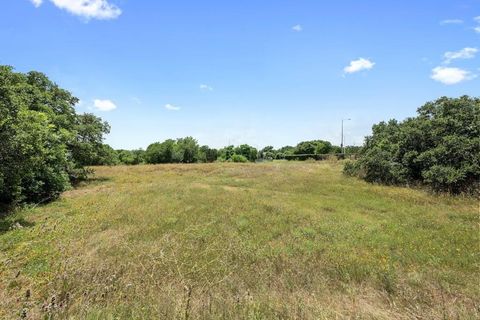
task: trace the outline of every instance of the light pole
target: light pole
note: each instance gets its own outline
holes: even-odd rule
[[[342,154],[345,154],[344,145],[344,121],[350,121],[351,119],[349,118],[347,119],[342,119],[341,134],[341,150]]]

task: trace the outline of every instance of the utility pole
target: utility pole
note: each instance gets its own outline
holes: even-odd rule
[[[348,118],[350,119],[342,119],[341,124],[341,153],[344,154],[345,154],[344,139],[344,121],[349,121],[352,119]]]

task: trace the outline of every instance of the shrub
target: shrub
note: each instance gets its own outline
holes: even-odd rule
[[[15,73],[11,67],[0,65],[0,204],[14,204],[22,202],[43,202],[54,198],[76,181],[84,178],[88,172],[84,166],[98,160],[99,151],[103,150],[103,134],[109,131],[108,125],[93,115],[77,115],[73,106],[79,101],[67,91],[60,88],[40,72]]]
[[[244,155],[234,154],[233,154],[232,158],[231,158],[233,162],[240,163],[245,163],[249,161]]]
[[[469,193],[479,193],[480,167],[480,99],[465,96],[455,99],[444,97],[432,102],[427,103],[418,110],[418,116],[401,122],[392,120],[387,123],[383,122],[373,126],[373,136],[367,137],[364,145],[360,152],[359,158],[355,164],[347,163],[344,169],[345,174],[356,175],[370,182],[407,185],[422,184],[430,187],[434,190],[456,194],[464,192]]]

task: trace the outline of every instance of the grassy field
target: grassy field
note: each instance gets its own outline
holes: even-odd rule
[[[480,315],[480,254],[479,211],[477,199],[430,195],[420,190],[372,185],[341,175],[341,163],[276,162],[263,164],[212,164],[97,167],[95,179],[77,189],[65,193],[59,200],[44,206],[22,210],[0,220],[0,318],[143,319],[225,319],[414,319],[478,319]]]

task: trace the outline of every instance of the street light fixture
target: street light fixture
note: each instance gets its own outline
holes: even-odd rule
[[[341,134],[341,150],[342,154],[345,154],[344,141],[344,121],[350,121],[351,119],[349,118],[347,119],[342,119]]]

